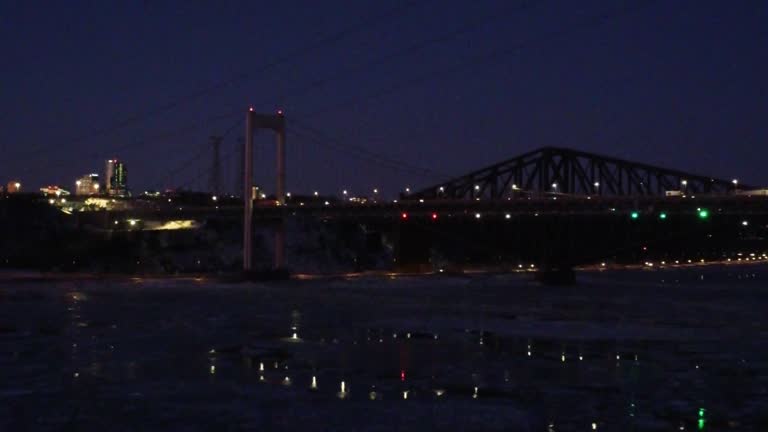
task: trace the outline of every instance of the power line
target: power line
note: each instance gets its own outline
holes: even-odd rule
[[[129,149],[133,150],[147,145],[151,143],[157,143],[157,141],[168,140],[184,135],[207,126],[217,121],[231,118],[236,114],[240,114],[243,110],[238,110],[212,116],[182,126],[174,129],[165,131],[151,136],[139,142],[133,142],[119,146],[113,152],[113,154]],[[58,159],[49,159],[35,166],[28,165],[23,172],[26,174],[33,169],[38,170],[42,168],[49,169],[67,164],[62,158]],[[86,160],[95,160],[105,156],[96,152],[92,152],[86,155],[79,155]],[[38,151],[33,154],[43,155],[48,153]]]
[[[191,157],[187,159],[173,169],[167,172],[163,179],[169,180],[180,172],[185,170],[188,168],[208,151],[208,143],[207,143],[201,147],[198,152],[194,153]],[[227,128],[223,134],[219,135],[222,139],[226,138],[235,128],[243,122],[243,118],[239,117],[232,125]]]
[[[649,0],[636,7],[624,6],[618,10],[606,12],[590,17],[577,24],[566,29],[551,32],[537,39],[512,45],[488,54],[474,57],[468,61],[461,62],[439,72],[426,74],[386,87],[366,96],[363,100],[368,100],[382,97],[413,85],[417,85],[434,80],[436,76],[454,73],[480,65],[495,62],[498,58],[517,53],[521,48],[536,43],[543,43],[566,35],[572,32],[599,26],[610,20],[635,12],[649,6],[658,0]],[[410,172],[427,177],[435,177],[434,171],[414,166],[370,151],[361,147],[343,144],[324,135],[319,131],[304,123],[304,128],[314,132],[314,136],[304,134],[307,138],[312,139],[315,143],[331,149],[342,151],[349,155],[362,159],[393,169]],[[340,108],[348,108],[356,98],[351,98],[345,102],[333,105],[321,111],[320,110],[304,115],[308,117]],[[292,124],[303,123],[293,119]],[[302,135],[301,130],[292,132]]]
[[[636,12],[657,2],[659,0],[649,0],[636,7],[625,6],[617,11],[603,13],[591,17],[576,25],[569,28],[548,33],[537,39],[515,44],[502,49],[474,57],[468,60],[460,62],[436,72],[431,72],[398,82],[373,92],[362,98],[354,97],[333,105],[307,113],[304,117],[310,117],[327,112],[340,109],[349,109],[353,102],[362,102],[387,96],[409,87],[434,81],[436,77],[442,77],[483,65],[495,62],[500,58],[518,53],[521,49],[534,44],[548,42],[559,38],[573,32],[599,26],[612,19]]]
[[[371,62],[361,66],[360,65],[347,68],[330,76],[316,80],[303,87],[295,88],[292,92],[294,96],[308,93],[313,89],[337,80],[343,79],[347,75],[365,70],[414,53],[424,49],[432,45],[442,43],[477,30],[490,22],[508,18],[508,13],[523,11],[531,8],[535,4],[530,1],[524,1],[515,7],[502,12],[498,11],[447,32],[415,43],[403,48],[394,51]],[[392,159],[363,148],[348,145],[340,147],[337,140],[331,140],[326,136],[322,140],[330,149],[338,149],[343,151],[351,149],[356,152],[364,154],[366,159],[375,163],[384,164],[392,168],[417,173],[421,175],[434,176],[434,171],[427,169],[413,166],[401,161]],[[316,129],[312,130],[316,134],[323,134]],[[335,148],[330,142],[337,142]],[[312,128],[307,125],[308,129]]]
[[[393,60],[411,55],[432,46],[446,42],[481,29],[485,25],[494,21],[508,19],[509,14],[529,10],[536,4],[527,0],[508,10],[494,12],[470,23],[463,25],[448,32],[425,39],[393,51],[366,64],[353,66],[337,71],[333,74],[313,81],[302,87],[297,87],[289,92],[290,96],[302,96],[314,89],[345,78],[352,74],[367,70],[387,63]]]
[[[427,168],[419,167],[408,162],[392,158],[388,156],[371,151],[363,147],[347,143],[343,143],[336,139],[332,138],[323,132],[305,123],[294,119],[290,121],[294,125],[298,123],[299,129],[293,128],[291,132],[307,138],[317,144],[333,150],[337,150],[342,152],[347,155],[360,159],[365,160],[378,165],[404,172],[408,172],[433,179],[446,177],[444,175]]]
[[[253,79],[259,74],[287,63],[295,62],[297,58],[313,53],[326,46],[335,44],[354,34],[367,31],[376,26],[403,16],[416,5],[422,5],[426,2],[411,0],[389,9],[382,13],[370,15],[341,30],[316,39],[308,45],[291,50],[285,54],[248,72],[242,72],[216,84],[197,90],[174,101],[156,107],[142,113],[135,113],[120,121],[111,125],[97,129],[91,132],[70,140],[69,145],[77,144],[90,139],[106,135],[149,118],[172,110],[187,103],[195,101],[216,91]],[[60,145],[58,149],[66,149]],[[42,150],[39,148],[34,150],[36,152]]]

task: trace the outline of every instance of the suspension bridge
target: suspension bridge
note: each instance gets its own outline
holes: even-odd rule
[[[762,247],[768,231],[768,196],[753,186],[739,182],[565,148],[545,147],[414,191],[404,190],[397,198],[386,200],[377,197],[321,196],[315,193],[287,193],[290,176],[287,154],[290,123],[282,113],[261,114],[249,109],[245,114],[240,166],[234,171],[240,177],[240,204],[233,200],[180,207],[160,201],[155,207],[117,212],[111,218],[178,218],[180,214],[200,219],[221,219],[232,225],[242,223],[243,271],[253,271],[253,227],[272,229],[273,269],[286,267],[286,238],[291,220],[314,220],[341,226],[364,226],[367,232],[389,239],[395,251],[393,267],[412,270],[431,270],[445,261],[457,265],[535,263],[542,273],[568,274],[574,266],[611,261],[642,262],[646,256],[661,260],[710,260]],[[255,190],[253,178],[253,137],[261,128],[276,134],[275,191]],[[216,138],[212,147],[209,187],[211,197],[218,193],[222,171],[218,154],[220,139]]]

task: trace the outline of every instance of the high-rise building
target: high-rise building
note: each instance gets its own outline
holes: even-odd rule
[[[99,175],[95,173],[85,175],[77,179],[75,183],[76,187],[75,191],[76,195],[81,195],[88,196],[95,195],[99,194],[101,187],[99,183]]]
[[[105,177],[106,193],[111,196],[128,196],[127,179],[127,172],[125,164],[115,159],[111,159],[106,162]]]

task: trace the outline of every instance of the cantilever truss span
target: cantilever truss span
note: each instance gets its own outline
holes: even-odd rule
[[[664,196],[669,191],[678,191],[685,194],[715,194],[732,192],[736,187],[748,189],[746,185],[736,184],[732,181],[678,171],[565,148],[545,147],[427,188],[402,198],[409,199],[503,199],[533,194],[596,195],[619,196]]]

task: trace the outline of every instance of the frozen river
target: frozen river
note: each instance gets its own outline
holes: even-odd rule
[[[562,431],[701,430],[768,431],[768,268],[736,267],[580,274],[577,287],[543,287],[523,275],[456,277],[380,277],[227,285],[203,280],[151,280],[0,282],[0,431],[224,431],[479,430]]]

